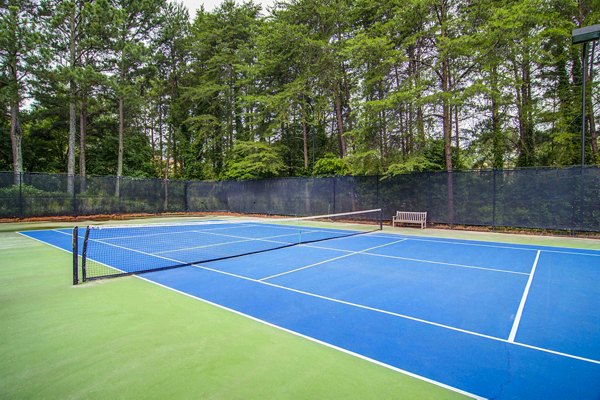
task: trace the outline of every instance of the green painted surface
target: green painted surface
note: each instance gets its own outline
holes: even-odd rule
[[[455,393],[224,310],[132,277],[109,280],[71,287],[70,254],[13,233],[20,229],[41,229],[74,224],[41,223],[37,224],[5,224],[0,227],[0,345],[0,398],[7,399],[118,399],[122,398],[193,399],[440,399],[461,397]]]

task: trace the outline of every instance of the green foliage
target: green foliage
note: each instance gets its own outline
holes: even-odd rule
[[[286,167],[277,148],[264,142],[249,142],[239,141],[234,145],[222,176],[223,179],[232,179],[236,180],[255,179],[275,177],[282,175],[285,171]]]
[[[381,160],[377,151],[375,150],[370,150],[368,151],[352,153],[347,158],[348,163],[350,166],[351,175],[378,175],[383,172],[383,168]]]
[[[6,111],[17,109],[23,134],[24,169],[29,171],[66,172],[69,133],[86,136],[76,152],[90,174],[115,174],[122,169],[126,176],[208,179],[244,179],[272,176],[398,174],[412,171],[545,165],[570,165],[579,163],[580,98],[582,65],[580,47],[570,45],[570,30],[599,21],[598,0],[572,1],[509,0],[433,1],[303,0],[277,3],[272,10],[262,10],[257,3],[227,0],[211,12],[201,9],[190,22],[185,6],[165,0],[77,0],[9,1],[0,4],[0,106]],[[0,169],[11,168],[10,112],[0,116]],[[598,73],[589,87],[588,108],[597,128],[600,124],[597,96]],[[585,163],[598,162],[600,153],[587,142]],[[69,124],[70,106],[74,105],[78,120]],[[592,62],[597,72],[600,55],[596,48]],[[122,160],[117,156],[121,136],[125,151]]]
[[[338,157],[331,153],[327,153],[324,157],[318,160],[315,164],[313,168],[313,174],[316,176],[341,176],[350,174],[351,168],[347,160]]]
[[[42,190],[30,185],[23,184],[22,186],[14,185],[6,187],[0,189],[0,198],[11,198],[16,199],[21,195],[24,197],[58,197],[60,198],[65,197],[65,193],[62,191],[46,191]]]
[[[435,170],[439,170],[442,169],[442,165],[434,163],[421,154],[417,154],[401,162],[392,163],[388,168],[385,174],[385,177],[390,177],[402,174]]]

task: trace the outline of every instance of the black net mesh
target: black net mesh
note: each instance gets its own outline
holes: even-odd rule
[[[600,167],[554,169],[550,168],[461,172],[417,173],[382,179],[375,176],[320,178],[285,178],[245,181],[167,181],[156,179],[144,179],[105,177],[70,177],[60,174],[39,174],[27,173],[15,176],[10,172],[0,174],[0,218],[34,217],[38,216],[181,212],[231,212],[249,214],[300,216],[335,213],[381,207],[388,219],[398,210],[428,212],[428,221],[440,224],[451,224],[516,227],[600,232]]]
[[[68,193],[68,186],[74,187],[75,182],[73,177],[69,177],[63,174],[47,175],[49,174],[23,174],[22,179],[21,190],[22,216],[26,217],[43,216],[55,216],[64,215],[66,210],[68,214],[74,214],[74,195]]]
[[[81,232],[74,243],[82,242],[82,266],[81,275],[83,281],[188,266],[284,248],[301,244],[312,243],[373,232],[381,229],[381,210],[367,210],[359,212],[295,218],[266,218],[250,220],[220,220],[165,224],[108,226],[89,227]]]

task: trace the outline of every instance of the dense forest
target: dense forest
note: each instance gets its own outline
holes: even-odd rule
[[[345,174],[399,174],[413,171],[572,165],[580,163],[582,47],[571,45],[571,29],[600,22],[600,0],[284,0],[265,10],[250,1],[242,4],[226,0],[211,13],[201,9],[191,18],[185,6],[164,0],[0,0],[0,170],[190,179],[240,179],[282,176]],[[594,74],[600,60],[600,49],[595,41],[588,52],[585,163],[599,164],[600,88]]]

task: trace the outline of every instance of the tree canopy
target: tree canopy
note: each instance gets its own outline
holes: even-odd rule
[[[225,0],[212,12],[201,9],[191,18],[183,5],[165,0],[8,0],[0,3],[0,170],[102,174],[179,179],[250,179],[280,176],[349,174],[393,175],[415,171],[574,165],[580,163],[581,72],[587,77],[585,164],[599,164],[600,88],[596,74],[600,57],[597,41],[590,45],[587,70],[582,72],[582,47],[571,45],[571,30],[600,21],[600,0],[285,0],[266,10],[251,1],[241,3]]]

